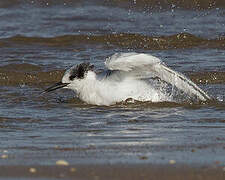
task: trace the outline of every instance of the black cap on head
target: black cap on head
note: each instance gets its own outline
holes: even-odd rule
[[[70,73],[69,80],[71,80],[71,81],[76,78],[79,79],[83,79],[85,74],[86,73],[90,70],[93,70],[94,66],[95,65],[90,65],[90,63],[82,63],[80,64],[75,67],[71,69]]]

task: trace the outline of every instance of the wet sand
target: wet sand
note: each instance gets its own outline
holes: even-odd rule
[[[8,178],[13,179],[34,179],[32,178],[39,179],[76,179],[85,180],[92,179],[99,180],[97,179],[111,180],[115,179],[120,180],[129,180],[150,179],[152,180],[157,179],[178,180],[182,179],[195,180],[199,179],[210,180],[214,179],[219,180],[225,180],[225,169],[216,165],[201,167],[181,165],[151,165],[153,164],[145,165],[121,165],[86,165],[58,166],[0,166],[1,172],[0,179]]]

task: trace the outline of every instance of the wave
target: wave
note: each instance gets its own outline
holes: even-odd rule
[[[81,0],[40,0],[36,1],[24,0],[23,1],[19,0],[11,0],[9,1],[0,1],[0,8],[6,8],[20,6],[28,5],[38,7],[60,6],[73,7],[79,6],[83,4],[84,5],[93,4],[98,5],[113,6],[127,8],[135,8],[156,9],[169,9],[173,8],[194,9],[201,9],[220,8],[225,8],[225,2],[221,0],[184,0],[180,1],[174,0],[166,0],[168,1],[162,0],[136,0],[132,1],[128,0],[95,0],[82,2]]]
[[[0,69],[0,85],[9,86],[28,85],[36,86],[41,87],[47,84],[47,85],[52,83],[53,82],[60,81],[64,73],[64,70],[60,70],[44,71],[41,66],[24,63],[25,64],[9,64],[5,66],[1,66]]]
[[[65,71],[65,70],[61,69],[59,70],[55,70],[45,71],[42,66],[34,65],[25,63],[23,64],[10,64],[3,66],[0,67],[0,85],[3,86],[12,86],[27,85],[39,87],[47,86],[56,82],[60,81]],[[209,72],[187,72],[186,74],[194,83],[199,84],[224,84],[225,82],[225,72],[221,72],[211,71]]]
[[[215,8],[224,8],[225,6],[225,2],[220,0],[184,0],[180,1],[176,0],[166,0],[168,1],[162,0],[139,0],[135,1],[125,0],[113,0],[114,3],[116,3],[116,5],[121,5],[126,6],[128,5],[132,7],[141,7],[146,9],[150,8],[153,9],[157,8],[158,9],[173,9],[177,8],[188,9],[195,9],[197,10]]]
[[[161,50],[173,49],[188,48],[196,47],[207,48],[214,48],[225,49],[225,37],[221,37],[214,39],[207,39],[203,38],[187,33],[181,33],[169,36],[152,37],[138,34],[124,33],[119,33],[117,34],[95,35],[68,35],[53,37],[29,37],[18,35],[13,37],[0,39],[0,47],[3,47],[17,45],[32,45],[30,44],[45,46],[52,46],[56,47],[78,45],[83,44],[87,45],[88,44],[102,44],[106,46],[118,46],[123,48],[136,49]]]

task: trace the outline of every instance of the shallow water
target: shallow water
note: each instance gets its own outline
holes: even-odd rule
[[[195,6],[187,1],[182,4],[163,4],[164,1],[156,5],[150,0],[145,3],[131,3],[127,1],[114,1],[110,3],[106,1],[47,1],[13,1],[9,3],[0,2],[0,58],[1,62],[0,73],[0,138],[0,155],[7,154],[8,158],[0,159],[0,165],[16,165],[23,164],[50,165],[59,159],[65,159],[72,164],[119,163],[167,163],[172,159],[179,163],[202,164],[211,164],[215,162],[225,165],[225,110],[224,97],[225,69],[225,16],[224,3],[217,1],[212,5],[207,4],[207,0],[201,2]],[[104,68],[104,60],[116,52],[128,52],[130,51],[143,52],[152,54],[160,58],[170,67],[185,74],[189,77],[216,100],[202,104],[148,103],[122,103],[109,107],[88,105],[75,98],[73,92],[62,90],[43,95],[39,95],[46,87],[60,80],[65,69],[77,63],[89,61],[99,69]]]

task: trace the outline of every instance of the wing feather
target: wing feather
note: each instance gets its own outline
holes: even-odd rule
[[[111,57],[106,60],[105,64],[108,69],[113,70],[117,70],[129,72],[138,78],[147,78],[158,77],[162,80],[167,82],[181,90],[189,95],[196,95],[199,99],[203,101],[204,101],[212,99],[200,88],[189,79],[182,74],[175,71],[166,66],[160,59],[151,55],[147,54],[139,53],[141,54],[135,53],[116,53]]]

